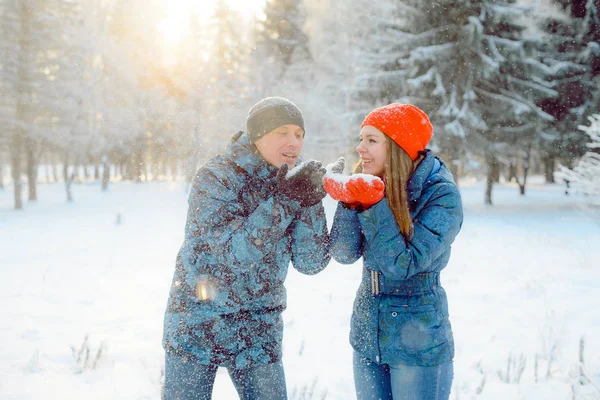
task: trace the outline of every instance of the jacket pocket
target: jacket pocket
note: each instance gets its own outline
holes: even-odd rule
[[[421,352],[440,345],[445,339],[445,335],[443,331],[442,318],[440,314],[433,304],[396,304],[391,305],[380,314],[380,327],[381,331],[380,344],[382,351],[401,352],[407,356],[416,357]]]

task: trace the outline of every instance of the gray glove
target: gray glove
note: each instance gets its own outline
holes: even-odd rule
[[[275,191],[277,191],[276,195],[283,199],[287,199],[299,201],[302,207],[310,207],[320,202],[326,195],[322,181],[326,171],[321,162],[310,160],[294,168],[292,171],[288,172],[289,166],[285,163],[281,166],[277,174]]]
[[[338,174],[342,174],[344,170],[345,164],[345,159],[344,157],[340,157],[336,162],[329,164],[326,166],[326,170],[330,173]]]

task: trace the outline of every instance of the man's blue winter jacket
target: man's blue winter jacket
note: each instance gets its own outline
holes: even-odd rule
[[[239,369],[280,361],[283,326],[281,312],[286,308],[286,292],[284,284],[289,263],[302,273],[314,274],[325,268],[330,259],[329,238],[322,203],[302,209],[300,203],[280,197],[276,191],[276,168],[266,163],[246,134],[239,132],[232,140],[225,153],[212,159],[197,172],[190,195],[184,242],[178,255],[165,318],[163,345],[167,350],[198,359],[202,363],[220,365]]]

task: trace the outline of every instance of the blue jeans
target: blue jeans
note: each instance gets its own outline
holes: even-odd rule
[[[191,359],[184,359],[167,350],[165,368],[165,383],[164,400],[211,400],[212,392],[218,366],[214,365],[204,365]],[[244,369],[228,369],[229,374],[241,400],[261,400],[266,399],[287,400],[287,393],[282,361],[276,363]]]
[[[425,367],[401,365],[378,364],[369,360],[354,351],[353,364],[355,385],[357,400],[449,400],[453,377],[453,362],[451,361],[437,366]]]

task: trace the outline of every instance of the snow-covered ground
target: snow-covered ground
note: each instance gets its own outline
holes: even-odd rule
[[[161,182],[144,184],[120,183],[112,185],[109,192],[101,193],[98,184],[74,185],[75,203],[66,204],[62,184],[40,184],[38,204],[25,203],[25,211],[13,212],[11,188],[0,192],[0,399],[159,399],[163,365],[162,320],[176,255],[182,239],[187,205],[186,184]],[[567,399],[600,398],[600,391],[593,386],[600,382],[600,226],[578,210],[578,197],[563,195],[563,187],[533,183],[525,197],[520,197],[516,187],[496,186],[494,190],[495,207],[482,206],[483,187],[476,183],[462,187],[466,221],[456,242],[450,264],[442,275],[442,282],[447,291],[456,342],[455,377],[451,399]],[[288,278],[288,309],[285,313],[284,361],[290,399],[354,399],[351,357],[348,335],[351,306],[360,275],[360,264],[345,266],[332,262],[319,276],[305,277],[291,269]],[[218,373],[214,394],[214,399],[236,399],[236,394],[225,370]],[[580,338],[584,339],[585,370],[595,383],[577,386]],[[510,358],[515,361],[508,384],[504,381]],[[91,351],[86,365],[84,351],[78,363],[76,354],[82,347]],[[330,220],[335,204],[328,198],[325,202]],[[524,368],[518,384],[515,379],[523,356]]]

